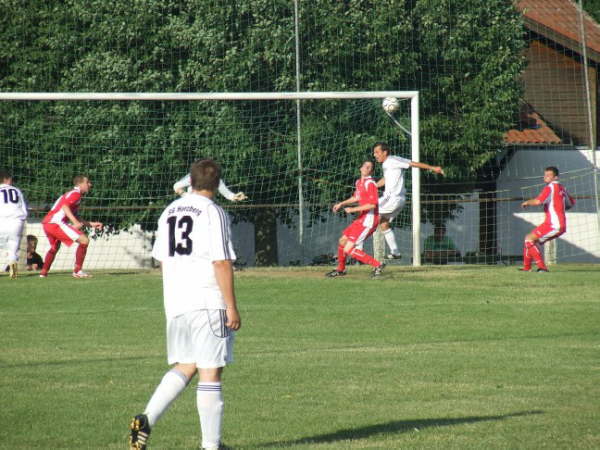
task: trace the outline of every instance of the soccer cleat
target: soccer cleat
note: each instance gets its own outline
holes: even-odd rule
[[[145,450],[147,447],[147,441],[151,430],[149,425],[147,416],[145,414],[141,414],[134,417],[131,423],[130,428],[130,435],[129,439],[130,445],[130,450]]]
[[[9,266],[9,275],[12,280],[17,279],[17,264],[15,263],[11,263]]]
[[[544,272],[548,273],[549,271],[548,269],[538,268],[537,271],[539,273],[544,273]]]
[[[518,271],[525,272],[530,272],[531,270],[532,269],[519,268]]]
[[[378,267],[374,268],[371,274],[372,279],[373,278],[377,278],[383,275],[383,271],[385,269],[386,265],[387,264],[383,263]]]
[[[398,254],[391,253],[387,255],[386,254],[386,259],[393,260],[398,260],[402,258],[402,256],[399,252]]]
[[[73,272],[72,276],[75,278],[91,278],[92,276],[92,275],[82,271],[83,270],[81,270],[77,272]]]
[[[45,273],[40,273],[39,277],[42,278],[47,278],[48,275]]]
[[[334,270],[329,272],[325,274],[326,277],[330,277],[331,278],[344,276],[346,275],[346,271],[339,271],[336,269]]]

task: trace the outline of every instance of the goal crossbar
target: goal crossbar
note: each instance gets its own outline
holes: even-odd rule
[[[314,99],[359,99],[392,97],[410,99],[418,96],[418,91],[377,91],[367,92],[363,91],[347,92],[331,91],[333,92],[287,92],[271,93],[267,92],[223,93],[170,93],[126,92],[117,93],[97,92],[64,93],[58,92],[28,92],[0,93],[0,100],[25,101],[90,101],[94,100],[107,101],[125,100],[130,101],[177,101],[210,100],[291,100]]]

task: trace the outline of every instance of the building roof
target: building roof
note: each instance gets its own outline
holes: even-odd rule
[[[504,135],[504,143],[511,145],[534,145],[561,144],[563,143],[561,139],[529,104],[523,103],[520,113],[519,127],[508,131]]]
[[[580,25],[580,17],[577,5],[571,0],[516,0],[517,9],[523,12],[526,27],[531,30],[579,54],[583,53],[582,49]],[[600,26],[584,11],[583,17],[586,45],[589,59],[600,63]]]

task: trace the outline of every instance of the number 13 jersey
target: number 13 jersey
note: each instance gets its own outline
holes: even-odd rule
[[[164,210],[159,219],[156,238],[151,255],[162,263],[164,302],[167,319],[198,309],[227,309],[214,274],[213,261],[226,260],[234,261],[236,257],[231,240],[231,233],[229,220],[223,209],[209,198],[195,193],[192,193],[174,201]]]

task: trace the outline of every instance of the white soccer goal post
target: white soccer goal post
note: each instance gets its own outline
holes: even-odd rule
[[[419,161],[419,93],[415,91],[374,91],[372,92],[299,92],[261,93],[257,92],[241,93],[150,93],[146,92],[134,93],[129,92],[115,93],[100,92],[76,93],[43,92],[21,93],[0,93],[0,101],[29,102],[185,102],[210,101],[239,101],[243,102],[266,101],[294,101],[297,118],[297,163],[298,183],[297,202],[299,214],[299,239],[302,243],[305,226],[303,217],[304,203],[302,184],[303,164],[303,154],[301,134],[302,101],[317,100],[378,100],[389,97],[407,100],[407,112],[410,120],[403,126],[391,118],[405,133],[404,139],[409,140],[410,155],[404,155],[414,161]],[[420,171],[413,167],[412,173],[412,265],[421,266],[420,222],[421,210]],[[365,148],[378,136],[374,135],[364,142]],[[381,121],[387,120],[382,110]]]

